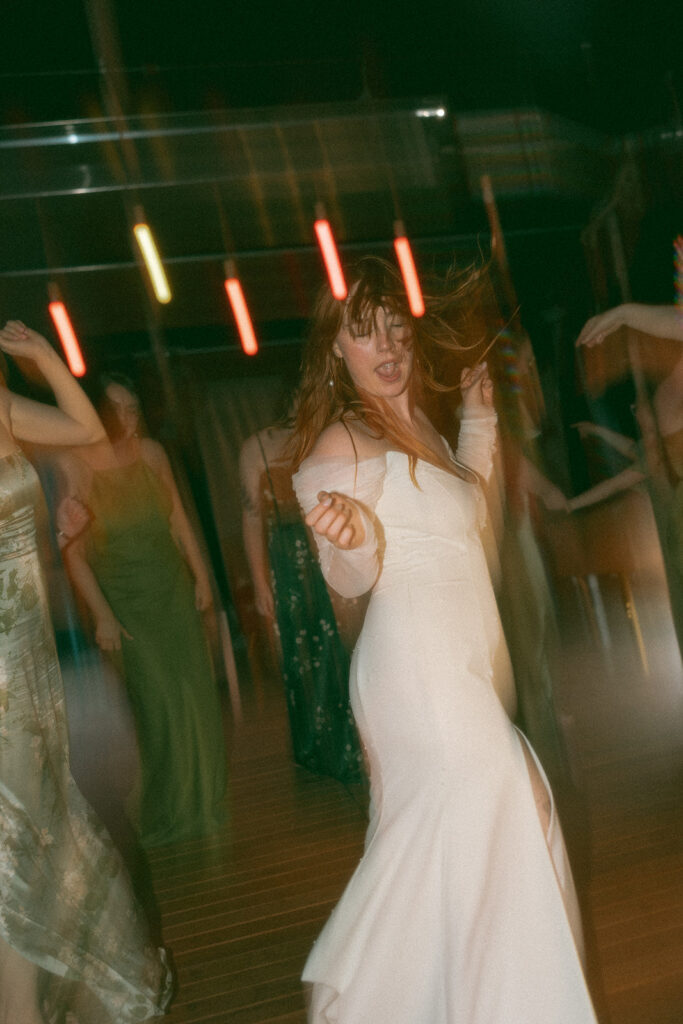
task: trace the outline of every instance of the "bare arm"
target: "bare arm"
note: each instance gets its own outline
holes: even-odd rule
[[[599,483],[568,501],[570,512],[596,504],[616,494],[629,489],[641,483],[646,479],[646,475],[640,470],[633,468],[629,468],[614,476]]]
[[[256,610],[259,614],[271,619],[274,617],[274,603],[270,579],[269,561],[266,549],[261,503],[260,484],[262,459],[257,438],[252,435],[243,445],[240,454],[239,465],[242,512],[242,525],[243,541],[254,589]]]
[[[85,538],[80,535],[63,549],[63,554],[71,580],[92,614],[95,626],[95,638],[98,645],[103,651],[120,650],[122,636],[132,639],[116,618],[101,589],[87,558],[85,547]]]
[[[520,482],[526,491],[539,497],[547,509],[554,511],[569,511],[567,499],[562,491],[542,474],[526,456],[521,456],[520,463]]]
[[[597,315],[588,320],[577,338],[576,345],[591,347],[602,342],[605,338],[624,325],[654,337],[671,339],[683,342],[683,313],[676,305],[664,305],[654,306],[636,303],[625,303]]]
[[[168,457],[161,444],[146,438],[141,445],[141,453],[142,457],[162,481],[171,496],[172,508],[170,520],[172,531],[195,578],[195,598],[197,610],[204,611],[209,608],[213,601],[210,579],[197,540],[182,503]]]
[[[604,426],[585,421],[581,421],[572,425],[578,430],[582,439],[591,435],[599,437],[621,454],[628,458],[634,459],[637,458],[637,445],[635,440]]]
[[[7,392],[7,402],[10,429],[14,437],[23,441],[55,445],[87,445],[103,439],[105,434],[98,416],[89,400],[66,366],[44,337],[17,321],[9,321],[0,332],[0,349],[15,358],[32,360],[51,388],[57,401],[57,408]]]

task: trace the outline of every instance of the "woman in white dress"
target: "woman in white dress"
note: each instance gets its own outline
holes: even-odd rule
[[[310,989],[309,1021],[321,1024],[593,1024],[596,1019],[583,973],[581,925],[570,869],[547,780],[530,746],[509,720],[514,704],[511,669],[479,533],[486,507],[480,484],[491,471],[496,419],[485,363],[462,372],[463,419],[455,457],[423,411],[425,388],[436,387],[425,354],[430,344],[459,349],[457,337],[436,314],[413,320],[397,276],[384,261],[369,258],[360,262],[346,303],[321,295],[305,359],[299,412],[294,436],[297,496],[317,540],[323,572],[330,585],[346,597],[373,591],[352,662],[350,687],[353,710],[367,754],[371,779],[371,817],[364,856],[310,955],[303,976]]]

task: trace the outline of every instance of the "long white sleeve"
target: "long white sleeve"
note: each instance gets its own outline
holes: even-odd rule
[[[360,596],[370,590],[379,576],[381,555],[377,531],[372,514],[381,494],[386,467],[386,457],[379,456],[359,461],[335,457],[306,458],[292,480],[299,503],[305,516],[318,502],[318,494],[321,490],[338,492],[355,501],[361,515],[365,536],[363,543],[353,550],[341,550],[325,538],[314,533],[318,548],[322,572],[329,585],[343,597],[348,598]]]
[[[493,453],[495,449],[497,416],[494,410],[486,410],[474,412],[465,411],[461,423],[455,459],[458,463],[476,472],[482,480],[488,481],[493,467]]]

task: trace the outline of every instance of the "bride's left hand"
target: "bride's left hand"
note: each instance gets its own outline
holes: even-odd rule
[[[479,409],[489,409],[493,407],[493,383],[488,373],[487,362],[475,364],[472,368],[464,368],[461,374],[461,391],[463,398],[463,406],[469,411],[475,411]]]

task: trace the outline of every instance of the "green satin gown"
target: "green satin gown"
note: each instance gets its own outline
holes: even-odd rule
[[[220,701],[201,615],[195,607],[194,580],[170,532],[171,499],[165,487],[145,461],[139,460],[129,465],[95,472],[88,504],[92,515],[89,560],[100,587],[113,612],[132,639],[122,638],[122,669],[137,729],[141,763],[139,827],[142,844],[148,847],[205,835],[217,830],[225,821],[226,758]]]
[[[150,945],[143,916],[135,902],[123,864],[108,835],[80,793],[70,774],[64,695],[36,537],[36,512],[43,507],[37,474],[22,454],[14,453],[0,459],[0,940],[39,967],[42,1008],[46,1021],[66,1019],[77,1024],[127,1024],[159,1014],[168,1001],[170,979],[161,953]],[[0,942],[0,962],[6,953]]]

